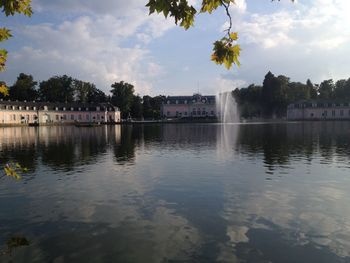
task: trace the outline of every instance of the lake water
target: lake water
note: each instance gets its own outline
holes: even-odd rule
[[[108,126],[89,128],[65,127],[30,127],[0,128],[0,154],[1,164],[18,162],[30,170],[19,180],[3,175],[0,180],[0,262],[161,262],[344,262],[350,262],[350,122],[315,122],[310,123],[252,124],[179,124],[124,126]]]

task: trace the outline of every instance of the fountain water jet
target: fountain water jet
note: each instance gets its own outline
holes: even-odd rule
[[[235,123],[240,121],[237,104],[234,97],[233,98],[232,92],[222,92],[224,93],[219,93],[216,97],[216,105],[217,109],[218,117],[221,123]]]

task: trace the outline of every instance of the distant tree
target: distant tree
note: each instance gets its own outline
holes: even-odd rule
[[[142,98],[138,95],[134,95],[133,98],[131,106],[131,115],[133,118],[137,118],[139,119],[143,117],[143,109]]]
[[[312,83],[310,79],[307,79],[307,80],[306,84],[309,89],[310,94],[310,98],[313,99],[317,99],[318,94],[317,93],[317,87]]]
[[[348,80],[344,79],[339,80],[335,83],[334,96],[335,98],[340,99],[349,99],[350,97],[350,77]]]
[[[41,101],[57,102],[73,102],[74,100],[74,91],[73,78],[66,75],[62,75],[64,76],[56,76],[52,77],[49,79],[40,83],[39,92],[39,96]]]
[[[97,103],[106,102],[107,98],[106,94],[102,91],[96,88],[95,84],[75,79],[73,82],[74,88],[75,99],[77,102],[86,103],[91,103],[95,102]]]
[[[36,87],[37,86],[37,82],[33,80],[33,79],[32,75],[28,75],[23,73],[20,73],[16,81],[9,89],[9,95],[11,100],[17,100],[22,101],[26,100],[30,101],[37,100],[38,96],[38,91]]]
[[[319,89],[319,98],[324,99],[330,99],[334,97],[334,93],[335,87],[334,83],[332,79],[328,79],[330,80],[325,80],[320,84]]]
[[[131,84],[121,81],[115,83],[111,85],[112,89],[110,91],[112,94],[111,101],[113,105],[117,106],[120,110],[122,114],[122,118],[127,118],[129,113],[130,113],[131,107],[133,101],[134,91],[134,86]]]
[[[143,115],[145,119],[160,119],[161,117],[160,110],[162,102],[164,98],[165,97],[160,95],[153,97],[146,95],[147,96],[143,96]]]
[[[105,93],[101,90],[95,87],[88,93],[87,102],[90,103],[94,102],[96,103],[100,103],[107,102],[108,100],[108,98]]]
[[[277,77],[276,77],[270,72],[268,72],[264,79],[262,91],[262,99],[264,102],[264,111],[266,116],[276,115],[280,116],[284,114],[286,109],[286,105],[288,104],[287,91],[289,82],[289,78],[282,75]]]
[[[312,91],[307,84],[304,84],[300,82],[292,82],[288,84],[288,102],[294,102],[302,100],[310,100]]]

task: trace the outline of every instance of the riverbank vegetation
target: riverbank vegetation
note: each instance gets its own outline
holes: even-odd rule
[[[304,83],[290,81],[289,77],[282,75],[276,76],[272,73],[268,72],[265,77],[262,85],[258,85],[252,84],[247,87],[233,90],[233,95],[237,101],[241,116],[244,118],[261,118],[282,117],[286,116],[286,111],[288,104],[300,101],[319,100],[342,101],[346,100],[350,101],[350,79],[343,79],[336,81],[330,79],[322,81],[320,84],[315,84],[309,79]]]

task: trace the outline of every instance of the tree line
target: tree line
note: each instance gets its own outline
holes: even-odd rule
[[[240,89],[236,88],[232,93],[236,100],[242,117],[247,118],[259,118],[263,117],[267,118],[276,117],[285,117],[288,104],[299,101],[306,100],[315,100],[350,101],[350,79],[342,79],[335,82],[331,79],[325,80],[318,84],[313,84],[309,78],[306,83],[296,82],[291,82],[289,77],[282,75],[276,76],[269,71],[265,76],[262,86],[258,85],[252,84],[245,88]]]
[[[147,95],[142,97],[136,94],[133,85],[122,81],[113,83],[111,86],[110,95],[104,94],[106,93],[99,89],[93,83],[82,81],[66,75],[58,76],[54,76],[46,80],[39,82],[35,81],[32,75],[20,73],[13,85],[8,88],[8,95],[0,94],[0,98],[15,101],[38,101],[64,103],[102,103],[109,102],[118,107],[122,114],[122,118],[136,118],[159,119],[161,116],[160,111],[160,107],[164,96],[158,96],[152,97]]]

